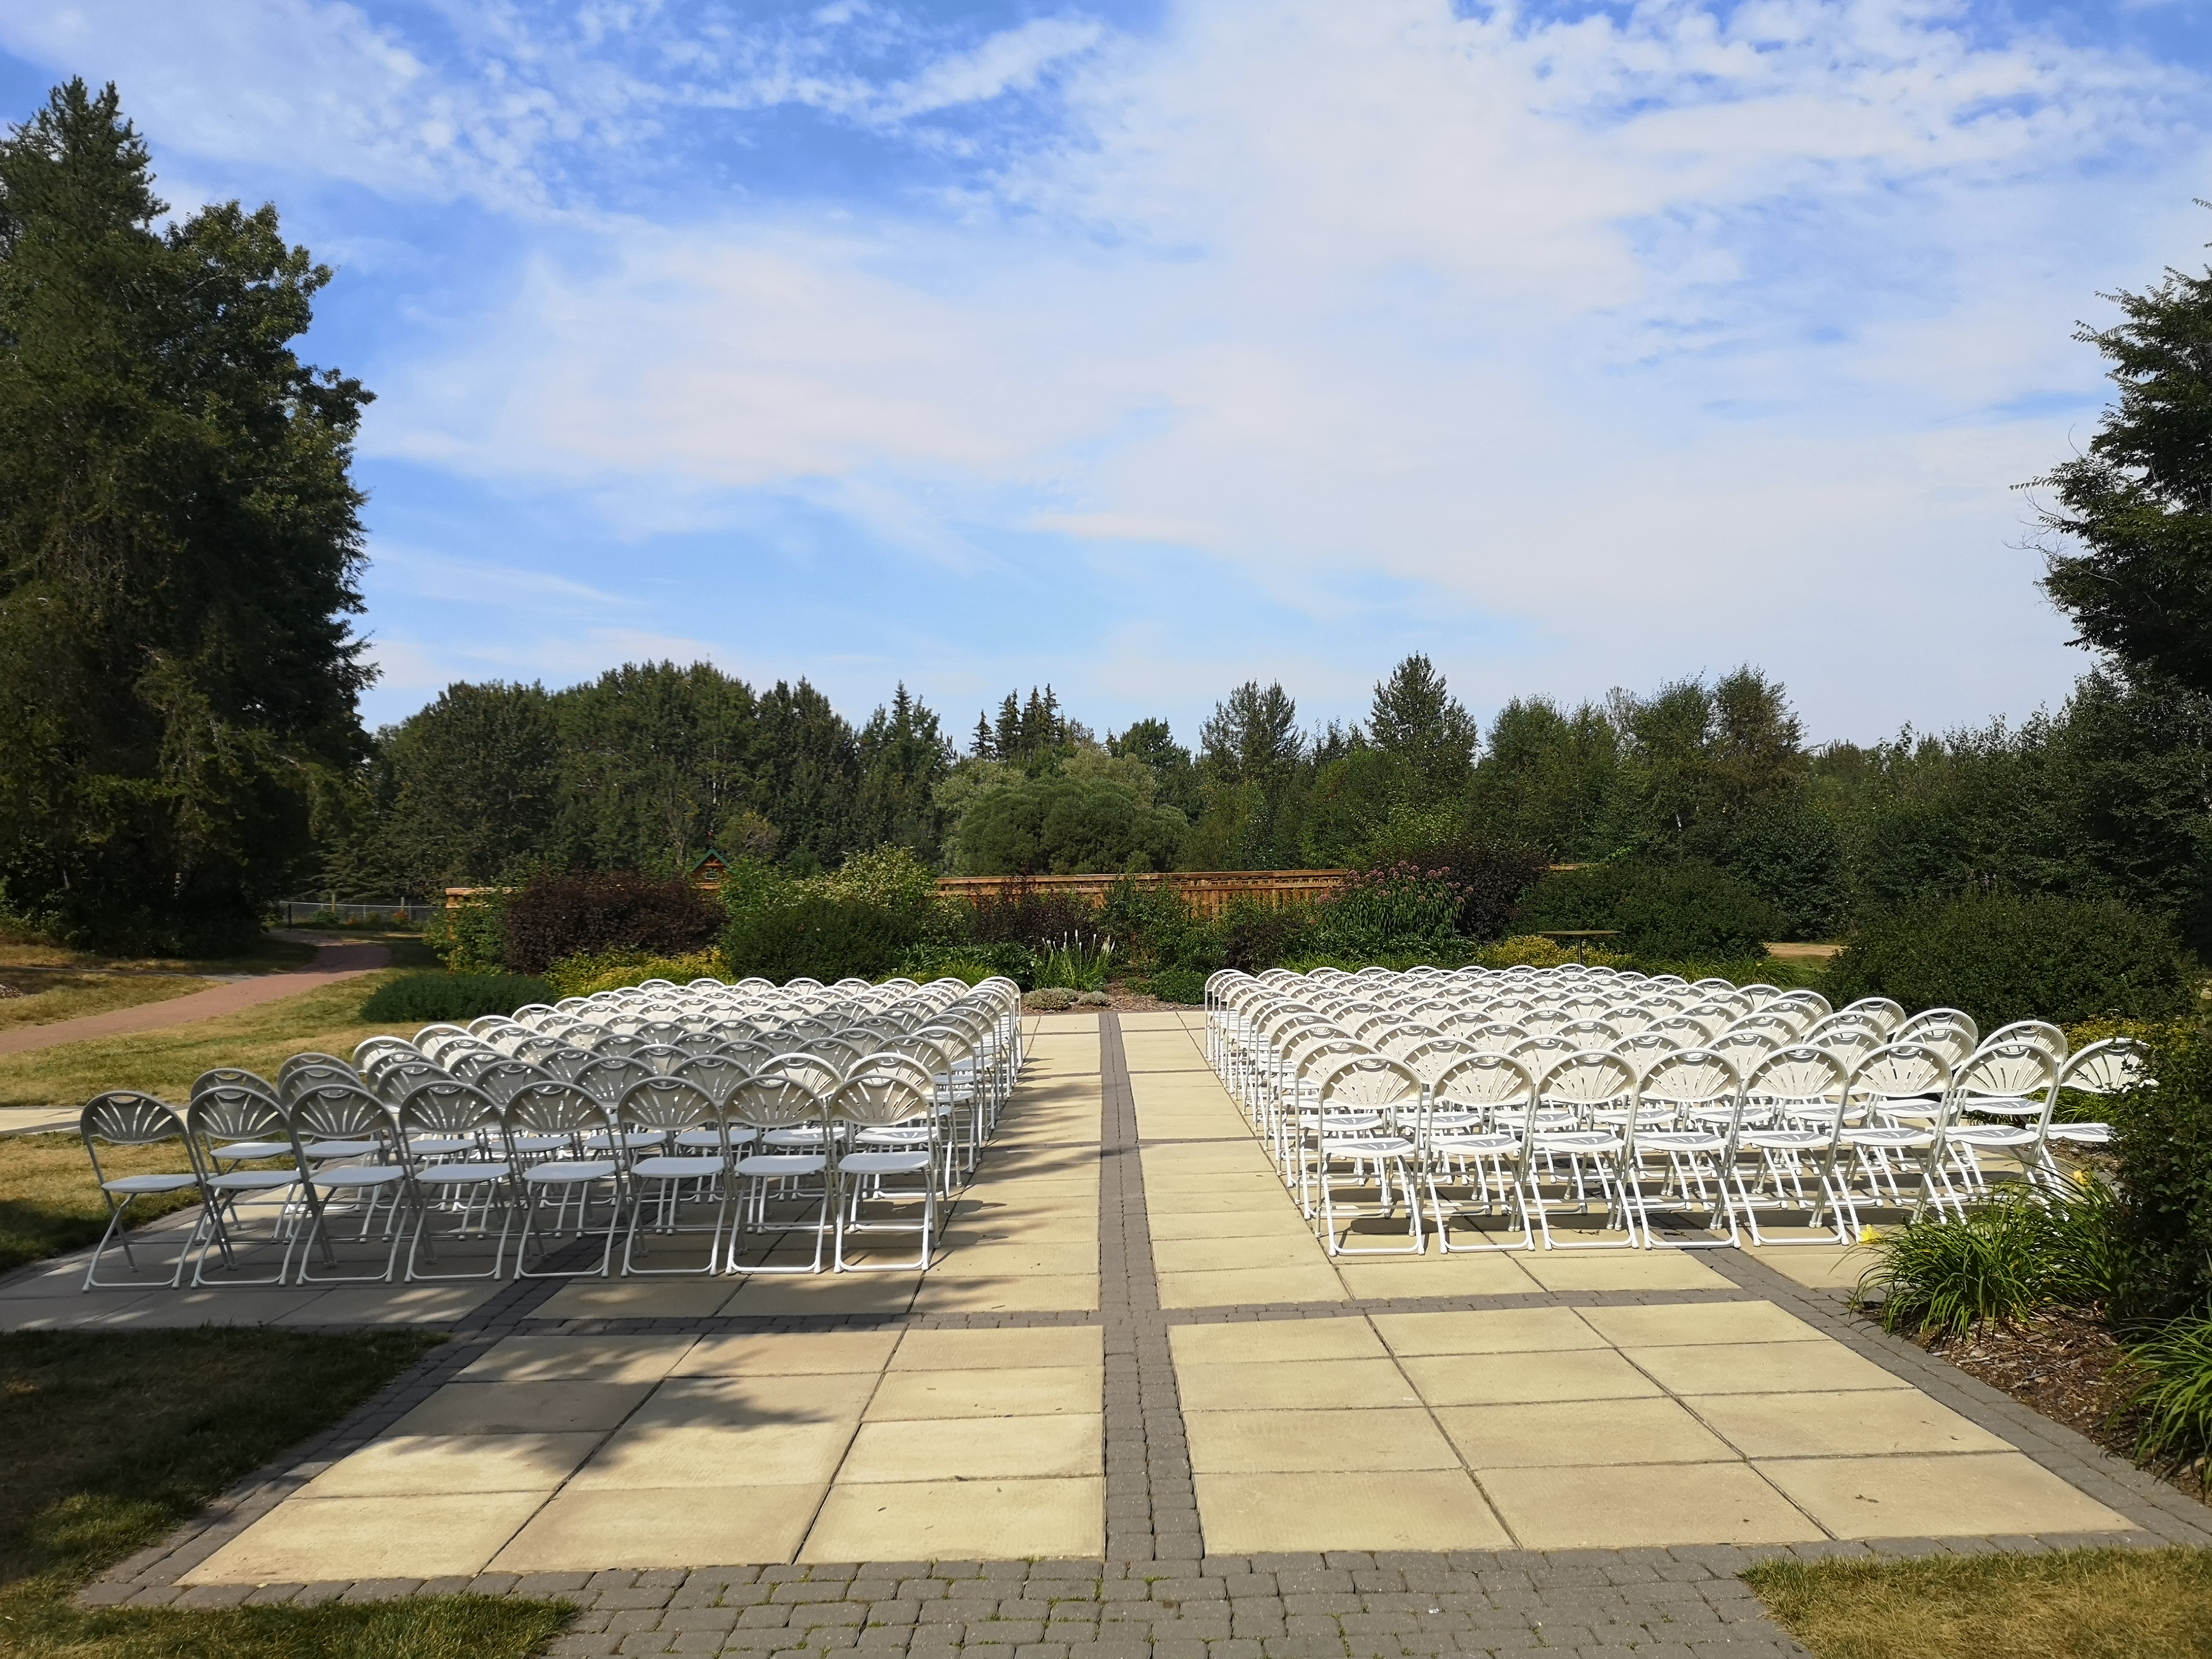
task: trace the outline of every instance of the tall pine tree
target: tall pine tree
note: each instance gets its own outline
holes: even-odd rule
[[[88,943],[143,948],[211,948],[252,934],[261,906],[308,869],[313,805],[365,751],[355,700],[370,676],[346,618],[360,610],[361,497],[349,477],[352,441],[368,393],[356,381],[304,366],[291,350],[331,273],[283,240],[275,209],[218,204],[163,228],[148,154],[110,87],[97,94],[74,80],[0,143],[0,871],[9,902]]]

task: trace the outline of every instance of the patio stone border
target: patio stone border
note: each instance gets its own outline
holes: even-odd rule
[[[1448,1654],[1667,1659],[1802,1656],[1738,1576],[1759,1560],[1902,1558],[2095,1547],[2212,1546],[2212,1511],[2020,1403],[1850,1312],[1838,1294],[1808,1290],[1739,1251],[1702,1252],[1729,1289],[1462,1295],[1162,1310],[1158,1300],[1133,1091],[1116,1017],[1101,1015],[1100,1308],[1097,1313],[867,1314],[550,1321],[538,1313],[562,1281],[507,1286],[457,1323],[453,1337],[342,1422],[240,1484],[159,1545],[131,1557],[82,1593],[86,1605],[179,1607],[370,1601],[455,1593],[559,1598],[581,1609],[549,1655],[729,1654],[766,1659],[818,1659],[835,1648],[984,1659],[1396,1659]],[[1549,1552],[1363,1553],[1205,1556],[1168,1337],[1170,1326],[1408,1311],[1750,1301],[1771,1301],[2010,1443],[2047,1469],[2137,1524],[2130,1533]],[[368,1443],[503,1337],[513,1334],[634,1334],[1097,1325],[1104,1328],[1107,1559],[699,1567],[657,1571],[185,1588],[175,1580],[337,1459]]]

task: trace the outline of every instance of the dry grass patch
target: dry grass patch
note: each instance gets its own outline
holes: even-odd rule
[[[82,1139],[73,1133],[52,1133],[0,1138],[0,1273],[95,1243],[108,1224],[108,1209],[96,1184]],[[190,1160],[179,1143],[147,1147],[103,1147],[103,1165],[111,1178],[125,1175],[187,1171]],[[199,1201],[196,1188],[175,1193],[142,1194],[128,1212],[133,1229]]]
[[[2212,1655],[2212,1552],[2171,1548],[2164,1551],[2083,1550],[2040,1554],[1993,1554],[1901,1561],[1768,1562],[1744,1575],[1781,1624],[1819,1659],[2173,1659]]]
[[[309,1048],[348,1056],[362,1038],[383,1031],[410,1036],[419,1024],[370,1024],[359,1018],[362,1002],[398,969],[352,978],[226,1016],[138,1034],[85,1041],[0,1058],[0,1107],[76,1107],[103,1090],[128,1087],[179,1103],[187,1097],[191,1082],[205,1070],[220,1066],[242,1066],[272,1077],[286,1057]]]
[[[0,1000],[0,1030],[40,1025],[172,999],[210,988],[218,981],[203,978],[144,973],[84,973],[61,969],[0,968],[0,984],[21,994]]]
[[[43,1659],[524,1659],[559,1630],[568,1613],[559,1603],[445,1596],[371,1606],[273,1607],[212,1612],[83,1610],[74,1592],[88,1577],[146,1543],[285,1447],[333,1422],[419,1358],[440,1339],[411,1331],[331,1335],[215,1329],[122,1334],[14,1334],[0,1340],[0,1654]]]

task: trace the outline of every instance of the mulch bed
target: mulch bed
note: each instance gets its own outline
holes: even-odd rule
[[[2119,1410],[2123,1390],[2115,1376],[2123,1352],[2108,1327],[2091,1316],[2061,1310],[2038,1316],[2016,1327],[1984,1327],[1963,1337],[1941,1336],[1921,1340],[1929,1352],[2131,1462],[2140,1424],[2134,1413]],[[2177,1467],[2152,1467],[2149,1471],[2198,1501],[2210,1501],[2200,1462]]]

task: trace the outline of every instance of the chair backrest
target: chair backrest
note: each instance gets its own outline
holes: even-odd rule
[[[1724,1032],[1703,1045],[1704,1051],[1728,1054],[1741,1066],[1747,1067],[1754,1064],[1759,1056],[1781,1044],[1777,1033],[1767,1030],[1745,1029],[1740,1026]]]
[[[428,1060],[419,1058],[398,1060],[376,1067],[368,1079],[370,1088],[388,1104],[398,1105],[423,1082],[449,1079],[451,1074]]]
[[[339,1084],[357,1087],[361,1086],[362,1080],[350,1066],[342,1062],[328,1066],[319,1063],[299,1065],[288,1061],[278,1079],[277,1097],[281,1103],[289,1104],[309,1091]]]
[[[1982,1047],[1985,1048],[1999,1043],[2026,1042],[2044,1048],[2062,1063],[2069,1054],[2069,1042],[2063,1030],[2057,1025],[2045,1021],[2029,1019],[2014,1022],[2001,1027],[1983,1040]]]
[[[1574,1020],[1560,1026],[1553,1035],[1581,1048],[1598,1048],[1615,1044],[1622,1034],[1613,1024],[1605,1020],[1584,1018]]]
[[[185,1138],[185,1126],[174,1108],[152,1096],[129,1091],[108,1091],[94,1097],[80,1110],[80,1134],[88,1146],[94,1140],[121,1146],[142,1146]]]
[[[242,1069],[223,1067],[210,1069],[200,1074],[192,1085],[187,1100],[196,1099],[204,1092],[216,1089],[246,1089],[275,1101],[277,1097],[276,1087],[259,1075]]]
[[[1862,1058],[1853,1070],[1850,1081],[1852,1097],[1863,1100],[1888,1101],[1948,1097],[1953,1077],[1949,1063],[1940,1052],[1923,1044],[1899,1042],[1883,1045]]]
[[[1855,1013],[1872,1022],[1886,1035],[1897,1030],[1906,1019],[1906,1012],[1901,1005],[1887,998],[1871,996],[1856,1000],[1838,1012]]]
[[[198,1094],[187,1107],[185,1120],[188,1133],[195,1141],[228,1142],[289,1139],[289,1133],[283,1106],[272,1097],[244,1087],[214,1087]]]
[[[712,1054],[694,1057],[674,1075],[696,1086],[718,1105],[726,1100],[732,1088],[752,1070],[727,1054]]]
[[[1954,1070],[1965,1062],[1978,1046],[1972,1026],[1947,1023],[1922,1025],[1909,1034],[1893,1035],[1889,1042],[1909,1042],[1927,1047],[1942,1054]]]
[[[1572,1042],[1553,1036],[1530,1036],[1507,1051],[1513,1057],[1520,1060],[1540,1078],[1555,1064],[1580,1051]]]
[[[1461,1060],[1482,1052],[1473,1044],[1455,1036],[1431,1036],[1409,1045],[1405,1051],[1393,1056],[1408,1066],[1427,1085],[1432,1088],[1438,1078]]]
[[[1992,1041],[1983,1045],[1955,1071],[1952,1087],[1968,1106],[1974,1098],[2021,1100],[2048,1095],[2058,1076],[2061,1062],[2038,1042]]]
[[[519,1089],[532,1083],[554,1080],[552,1073],[535,1065],[519,1060],[502,1060],[480,1069],[469,1081],[495,1101],[502,1103]]]
[[[1422,1079],[1409,1066],[1388,1055],[1370,1054],[1341,1056],[1317,1074],[1318,1099],[1322,1109],[1394,1110],[1418,1100],[1423,1089]]]
[[[647,1045],[647,1041],[633,1034],[611,1030],[592,1045],[592,1052],[598,1056],[618,1058],[629,1056]]]
[[[740,1079],[722,1104],[732,1121],[763,1130],[802,1127],[822,1120],[827,1094],[834,1091],[834,1081],[827,1090],[815,1087],[822,1074],[803,1065],[789,1066],[781,1063]]]
[[[302,1139],[387,1140],[392,1131],[392,1113],[384,1102],[359,1085],[331,1082],[299,1092],[287,1107],[287,1120],[295,1136]]]
[[[376,1035],[363,1040],[353,1051],[352,1064],[363,1075],[386,1054],[395,1054],[405,1056],[420,1057],[421,1052],[416,1042],[391,1035]]]
[[[2089,1045],[2070,1056],[2064,1063],[2057,1080],[2057,1087],[2100,1096],[2115,1095],[2154,1083],[2146,1068],[2150,1052],[2144,1045],[2129,1037],[2112,1037]]]
[[[1850,1069],[1844,1060],[1826,1048],[1810,1044],[1797,1044],[1774,1050],[1758,1060],[1745,1079],[1745,1092],[1748,1099],[1785,1106],[1820,1103],[1840,1109],[1844,1103]]]
[[[1683,1048],[1700,1048],[1717,1036],[1726,1024],[1734,1023],[1732,1018],[1723,1012],[1701,1016],[1684,1012],[1656,1019],[1645,1029],[1646,1032],[1656,1031],[1671,1036]]]
[[[625,1092],[616,1114],[623,1123],[651,1130],[678,1132],[719,1123],[722,1114],[715,1101],[697,1084],[679,1077],[656,1075],[640,1079]]]
[[[1681,1110],[1694,1107],[1735,1106],[1741,1103],[1743,1091],[1743,1076],[1735,1060],[1729,1054],[1709,1049],[1684,1049],[1663,1056],[1644,1073],[1640,1089],[1643,1102]]]
[[[1551,1060],[1538,1079],[1540,1103],[1583,1108],[1614,1104],[1625,1099],[1633,1103],[1638,1089],[1636,1068],[1624,1056],[1607,1051],[1577,1050]]]
[[[478,1089],[452,1079],[429,1079],[419,1085],[399,1104],[397,1124],[403,1145],[413,1135],[464,1136],[499,1128],[502,1112],[499,1103]]]
[[[1490,1109],[1530,1105],[1536,1097],[1537,1079],[1526,1065],[1510,1056],[1494,1053],[1480,1053],[1461,1058],[1431,1085],[1431,1099],[1436,1105]]]
[[[1621,1056],[1639,1070],[1646,1069],[1668,1054],[1680,1051],[1686,1046],[1668,1033],[1647,1030],[1621,1039],[1612,1045],[1613,1051]]]
[[[652,1068],[635,1056],[601,1056],[579,1072],[574,1084],[608,1109],[617,1105],[631,1086],[642,1079],[657,1074]]]
[[[507,1101],[501,1113],[502,1132],[510,1138],[520,1135],[581,1137],[613,1134],[614,1119],[611,1108],[574,1084],[546,1080],[525,1086]]]
[[[1721,1035],[1724,1037],[1741,1032],[1764,1032],[1778,1045],[1794,1044],[1812,1023],[1808,1012],[1802,1009],[1785,1009],[1780,1014],[1761,1011],[1745,1017]]]
[[[652,1042],[641,1046],[628,1058],[646,1066],[656,1075],[672,1076],[693,1056],[688,1050],[674,1043],[666,1042]]]
[[[337,1056],[314,1051],[295,1054],[283,1062],[276,1079],[280,1100],[289,1078],[296,1072],[306,1069],[327,1067],[342,1076],[358,1080],[358,1073],[349,1061]]]
[[[1505,1055],[1533,1036],[1518,1024],[1501,1020],[1476,1018],[1465,1024],[1454,1024],[1447,1027],[1449,1033],[1484,1053]]]
[[[1967,1013],[1954,1008],[1940,1006],[1925,1010],[1912,1015],[1893,1031],[1893,1041],[1920,1040],[1919,1034],[1930,1028],[1948,1026],[1962,1028],[1970,1036],[1970,1048],[1978,1046],[1979,1036],[1978,1024]]]
[[[866,1058],[841,1083],[824,1105],[830,1121],[848,1122],[863,1127],[882,1127],[924,1116],[934,1124],[933,1103],[935,1094],[933,1078],[927,1068],[904,1055],[885,1053]]]

